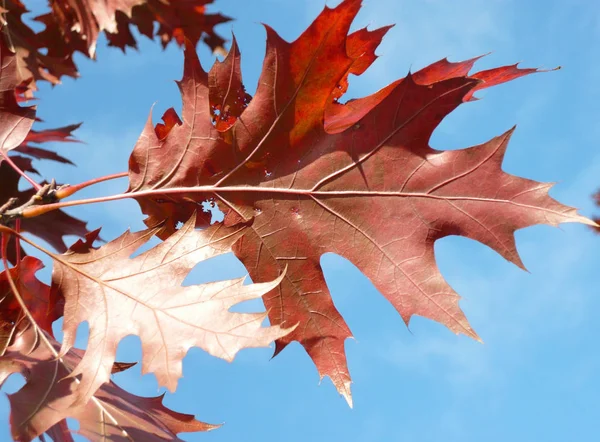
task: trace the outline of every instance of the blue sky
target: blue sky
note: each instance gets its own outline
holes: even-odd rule
[[[517,232],[518,249],[530,273],[523,272],[486,247],[465,238],[450,237],[436,243],[436,258],[446,280],[464,297],[460,304],[484,342],[484,346],[422,318],[413,318],[409,331],[391,306],[350,262],[330,254],[321,258],[333,299],[356,337],[345,344],[353,381],[354,409],[350,410],[327,379],[319,387],[317,372],[302,348],[295,343],[271,361],[271,349],[244,350],[232,364],[212,358],[196,348],[187,355],[178,393],[166,396],[166,404],[178,411],[196,414],[199,419],[227,425],[209,434],[181,435],[184,440],[227,441],[237,440],[435,442],[439,440],[469,442],[594,440],[600,432],[600,360],[596,339],[600,335],[597,261],[600,238],[584,226],[567,224],[558,229],[540,225]],[[594,210],[590,196],[600,184],[599,111],[600,89],[600,5],[590,1],[448,0],[369,0],[355,22],[355,28],[395,23],[378,51],[381,56],[361,78],[351,78],[350,96],[364,96],[413,71],[446,56],[455,61],[494,51],[478,63],[478,69],[521,61],[524,66],[552,68],[561,64],[561,71],[531,76],[478,94],[483,100],[460,107],[434,132],[432,147],[450,149],[481,143],[517,124],[503,167],[507,172],[540,181],[558,182],[551,195],[591,216]],[[76,162],[79,168],[40,163],[39,170],[47,177],[71,183],[126,170],[129,155],[154,102],[156,120],[169,107],[180,108],[181,100],[173,80],[181,77],[183,53],[173,45],[163,52],[158,44],[141,37],[140,51],[123,54],[100,41],[97,63],[79,57],[81,79],[67,79],[56,88],[41,86],[38,114],[49,127],[84,121],[76,135],[88,144],[54,146]],[[264,53],[265,33],[259,22],[269,23],[287,40],[295,39],[324,6],[323,0],[218,0],[214,8],[237,20],[218,28],[224,36],[234,31],[240,45],[246,88],[253,93]],[[103,205],[85,206],[69,211],[89,221],[92,228],[103,226],[104,238],[114,238],[127,228],[143,229],[142,216],[135,202],[121,201]],[[196,267],[186,282],[193,283],[245,275],[244,266],[229,256]],[[159,391],[153,375],[141,376],[137,367],[115,377],[116,382],[137,395],[156,395]],[[134,360],[140,356],[139,340],[129,337],[119,347],[119,360]],[[0,440],[8,440],[8,400],[0,397]],[[84,194],[102,195],[126,189],[126,181],[97,186]],[[207,70],[214,57],[202,46],[198,52]],[[45,1],[29,1],[30,9],[41,11]],[[48,281],[50,265],[39,275]],[[85,329],[79,343],[85,344]],[[262,310],[260,302],[250,306]]]

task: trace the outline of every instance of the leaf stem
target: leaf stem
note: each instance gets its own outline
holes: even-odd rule
[[[20,238],[19,236],[15,236],[16,257],[16,263],[19,263],[21,260],[21,251]],[[17,233],[21,233],[21,219],[19,218],[15,220],[15,229]]]
[[[389,197],[412,198],[423,198],[446,201],[474,201],[482,203],[500,203],[529,208],[535,207],[508,199],[500,199],[469,196],[451,196],[434,194],[427,192],[386,191],[358,190],[324,190],[281,188],[273,188],[257,186],[225,186],[221,187],[214,185],[209,186],[184,187],[161,189],[150,189],[107,196],[39,205],[31,205],[10,213],[19,217],[28,218],[35,217],[54,210],[75,206],[149,196],[165,196],[177,194],[213,194],[222,199],[218,194],[225,193],[252,193],[290,195],[309,197],[337,198],[360,197]],[[582,223],[597,227],[596,223],[584,217],[578,215],[571,219]],[[563,213],[551,209],[541,208],[535,208],[543,211],[563,216]]]
[[[92,185],[111,180],[121,178],[127,177],[129,173],[127,172],[123,172],[104,176],[90,180],[74,185],[65,186],[56,191],[56,198],[62,199],[72,195],[81,190]]]
[[[7,153],[1,150],[0,149],[0,153],[3,159],[21,176],[25,179],[38,191],[43,187],[34,180],[27,175],[24,171],[20,169],[8,155]]]

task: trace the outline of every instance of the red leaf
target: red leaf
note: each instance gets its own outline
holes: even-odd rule
[[[53,348],[52,352],[43,339],[31,326],[17,337],[0,362],[0,386],[12,373],[20,373],[28,380],[24,387],[17,392],[8,396],[11,408],[11,430],[14,440],[30,440],[46,432],[53,440],[72,441],[64,419],[70,417],[79,420],[80,426],[78,433],[92,441],[119,440],[123,439],[150,441],[181,440],[175,436],[182,432],[207,431],[217,427],[196,420],[193,416],[172,411],[162,404],[162,396],[150,398],[136,396],[125,391],[112,382],[103,385],[88,403],[77,404],[78,381],[71,374],[81,360],[81,351],[71,350],[59,359],[55,357],[60,345],[46,334],[45,339]]]
[[[294,339],[302,344],[315,363],[321,376],[330,376],[338,389],[350,402],[350,378],[346,364],[343,342],[351,333],[330,298],[319,263],[321,255],[331,251],[351,260],[394,306],[407,324],[413,314],[436,320],[453,331],[478,339],[458,305],[459,296],[441,276],[434,257],[434,241],[450,235],[463,235],[487,245],[515,264],[523,267],[515,246],[514,231],[541,222],[555,226],[563,222],[593,223],[548,196],[549,185],[506,174],[501,167],[511,131],[478,146],[454,151],[436,151],[428,145],[430,137],[439,122],[478,90],[534,71],[505,67],[467,76],[474,60],[458,63],[440,62],[397,81],[373,95],[343,105],[332,102],[349,73],[360,71],[373,60],[374,49],[384,31],[359,31],[364,41],[359,46],[348,30],[360,6],[360,0],[346,0],[334,9],[327,8],[294,43],[287,43],[267,26],[267,50],[256,94],[227,132],[219,132],[211,123],[211,97],[228,96],[221,86],[228,83],[225,75],[242,84],[235,70],[214,66],[209,76],[202,70],[192,45],[187,45],[183,78],[179,84],[183,100],[182,125],[172,127],[165,139],[158,139],[150,118],[130,158],[130,193],[138,200],[151,225],[165,219],[163,238],[175,232],[175,222],[185,220],[200,202],[212,197],[226,213],[225,226],[254,219],[233,248],[256,282],[270,280],[288,269],[279,287],[263,297],[272,324],[300,324],[297,329],[277,341],[276,354]],[[354,45],[365,48],[362,62]],[[239,55],[234,52],[233,59],[239,65]]]
[[[231,48],[227,56],[223,62],[217,61],[211,70],[208,77],[209,89],[209,97],[213,120],[218,131],[225,132],[232,127],[235,122],[247,106],[252,97],[247,93],[243,84],[241,76],[240,55],[235,38],[233,38]]]
[[[174,109],[170,107],[164,114],[162,118],[165,124],[158,123],[155,128],[155,133],[159,139],[164,139],[175,125],[181,125],[182,123],[179,117]]]
[[[392,26],[386,26],[373,31],[369,31],[365,28],[359,30],[349,35],[346,44],[347,55],[353,59],[353,63],[332,93],[332,99],[337,100],[345,94],[348,88],[348,78],[350,74],[359,75],[363,74],[372,64],[376,59],[375,51],[381,42],[382,39]]]
[[[28,145],[27,143],[62,142],[81,142],[74,138],[72,132],[80,127],[81,123],[52,129],[47,129],[39,131],[31,130],[27,135],[22,144],[15,148],[16,152],[38,159],[44,159],[58,162],[66,164],[74,165],[70,160],[52,151],[46,149]]]
[[[204,14],[204,7],[212,0],[50,0],[51,11],[34,19],[44,25],[45,29],[37,33],[22,21],[22,15],[28,12],[20,0],[4,0],[2,4],[7,10],[5,31],[17,56],[17,78],[21,91],[18,99],[32,99],[32,91],[36,89],[35,81],[44,80],[57,85],[63,76],[79,77],[77,68],[73,61],[73,54],[78,51],[94,59],[99,34],[104,30],[110,44],[123,49],[127,46],[136,47],[137,43],[128,26],[135,24],[143,35],[153,38],[155,24],[159,24],[156,34],[161,40],[163,47],[174,38],[179,44],[183,44],[183,35],[197,43],[201,40],[214,51],[222,52],[225,40],[215,33],[214,27],[231,19],[219,14]]]
[[[156,233],[161,227],[135,233],[127,232],[117,239],[97,249],[87,247],[87,243],[79,242],[64,255],[52,256],[55,262],[52,289],[65,299],[63,353],[74,345],[76,329],[82,321],[88,321],[90,332],[86,353],[72,376],[81,375],[80,395],[83,402],[91,397],[102,384],[108,381],[117,346],[121,339],[132,334],[140,336],[143,351],[142,372],[154,372],[160,385],[174,391],[181,374],[182,360],[191,347],[200,347],[212,355],[231,361],[239,350],[249,347],[263,347],[291,332],[293,328],[261,327],[266,313],[229,313],[230,307],[240,302],[259,297],[279,284],[281,277],[267,284],[242,285],[243,279],[184,287],[180,286],[190,270],[200,261],[228,252],[231,245],[239,238],[245,227],[241,225],[235,228],[217,226],[201,231],[195,231],[193,217],[175,234],[166,241],[131,260],[130,255]]]
[[[105,0],[101,1],[85,0],[50,0],[50,5],[52,9],[54,19],[57,23],[63,35],[67,37],[67,42],[70,38],[85,42],[87,53],[94,58],[98,36],[101,31],[115,32],[117,28],[116,16],[117,10],[129,16],[134,6],[145,3],[145,0]]]
[[[74,138],[72,132],[78,129],[82,123],[78,123],[62,127],[38,131],[32,130],[28,133],[24,141],[26,143],[63,142],[78,142],[80,141]]]
[[[21,82],[17,70],[17,59],[5,42],[3,29],[0,29],[0,151],[5,153],[21,144],[29,132],[34,121],[35,117],[35,107],[21,107],[17,102],[15,93],[15,89]]]
[[[14,150],[20,153],[36,159],[42,159],[59,162],[59,163],[75,165],[72,161],[60,155],[55,152],[42,148],[35,147],[24,144],[22,144]]]
[[[52,323],[62,316],[62,306],[59,302],[51,306],[49,301],[50,287],[38,280],[35,275],[37,271],[43,268],[43,264],[38,258],[27,256],[13,268],[9,270],[12,278],[22,298],[32,315],[38,325],[49,334],[52,334]],[[7,278],[7,271],[5,270],[0,273],[0,308],[2,320],[12,323],[17,323],[23,315],[20,307],[16,299],[15,299]]]
[[[20,0],[4,0],[3,3],[8,11],[6,18],[7,25],[4,30],[17,55],[17,76],[20,88],[26,85],[31,89],[23,94],[25,99],[32,99],[32,90],[36,90],[35,80],[44,80],[54,84],[60,83],[60,79],[63,75],[74,77],[78,76],[77,70],[72,58],[73,53],[76,49],[71,47],[66,41],[58,28],[54,19],[50,14],[36,19],[46,25],[47,29],[37,34],[26,24],[22,20],[22,15],[28,12]],[[40,51],[45,48],[46,54]]]
[[[47,429],[46,434],[55,442],[75,442],[68,427],[67,421],[63,419],[48,430]]]

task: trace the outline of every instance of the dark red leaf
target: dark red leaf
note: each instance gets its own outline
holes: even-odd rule
[[[22,15],[28,12],[20,0],[4,0],[3,5],[6,5],[8,12],[6,16],[7,25],[5,29],[12,46],[17,54],[18,78],[20,87],[27,84],[31,90],[24,92],[24,98],[31,99],[32,95],[31,91],[36,89],[35,81],[42,80],[48,81],[53,84],[58,84],[62,76],[78,77],[78,73],[72,58],[74,50],[65,40],[57,27],[56,23],[50,14],[37,19],[46,25],[46,30],[36,34],[22,19]],[[41,52],[45,47],[47,54]]]

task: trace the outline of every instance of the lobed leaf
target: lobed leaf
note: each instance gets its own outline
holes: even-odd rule
[[[276,342],[276,354],[294,340],[301,343],[315,363],[321,376],[329,376],[341,394],[351,403],[350,380],[343,342],[352,334],[332,302],[320,265],[320,256],[331,251],[351,260],[392,304],[407,324],[414,314],[438,321],[453,331],[478,339],[459,306],[459,295],[446,283],[435,262],[434,241],[450,235],[462,235],[488,245],[508,260],[523,268],[515,244],[514,231],[531,225],[570,222],[593,223],[547,195],[551,185],[509,175],[502,170],[502,161],[513,129],[481,145],[453,151],[438,151],[429,146],[430,137],[442,119],[463,103],[471,100],[475,91],[535,72],[510,65],[469,75],[475,59],[453,64],[444,59],[400,80],[367,97],[340,103],[350,73],[361,74],[375,59],[374,51],[387,29],[348,33],[362,1],[344,0],[337,8],[326,8],[298,39],[289,44],[267,26],[267,49],[255,96],[229,116],[224,128],[215,122],[213,106],[225,97],[236,97],[224,85],[242,86],[238,49],[234,45],[227,60],[204,73],[191,43],[186,48],[183,78],[179,83],[183,104],[182,116],[165,131],[154,130],[150,118],[130,157],[130,193],[140,204],[150,226],[163,221],[162,239],[174,234],[176,223],[187,219],[201,201],[213,199],[225,213],[224,227],[242,229],[233,249],[256,282],[272,280],[288,269],[277,288],[263,296],[272,324],[299,324],[298,328]],[[169,121],[176,119],[170,109]]]
[[[78,404],[78,381],[70,375],[81,360],[82,350],[71,349],[59,359],[55,356],[61,345],[49,335],[45,335],[45,341],[34,327],[30,326],[18,334],[0,361],[0,386],[12,373],[21,373],[26,379],[26,385],[15,393],[8,395],[11,411],[11,432],[14,440],[29,441],[45,433],[54,440],[67,441],[73,440],[65,419],[69,417],[78,420],[80,425],[78,433],[92,441],[120,440],[171,441],[181,441],[176,435],[182,432],[207,431],[217,427],[196,420],[193,416],[172,411],[162,404],[162,396],[146,398],[130,394],[112,382],[102,385],[90,400],[82,404]],[[45,344],[50,343],[52,350]]]
[[[134,233],[126,232],[120,237],[97,249],[90,247],[98,231],[89,234],[86,242],[78,241],[65,255],[55,255],[52,282],[52,293],[65,299],[62,354],[66,353],[74,345],[77,326],[87,320],[90,329],[86,353],[70,376],[81,376],[80,394],[82,403],[89,399],[102,384],[108,381],[114,363],[117,346],[121,339],[132,334],[140,337],[143,351],[142,372],[155,374],[160,385],[174,391],[182,374],[182,360],[190,348],[199,347],[216,357],[231,361],[239,350],[250,347],[264,347],[291,332],[295,325],[260,327],[267,313],[233,313],[228,308],[243,301],[260,297],[278,285],[283,276],[262,284],[243,285],[242,279],[182,287],[181,284],[191,269],[199,262],[230,251],[230,247],[243,233],[244,227],[227,228],[221,225],[200,231],[194,230],[195,218],[191,219],[166,241],[134,258],[128,257],[157,233],[160,227]]]

